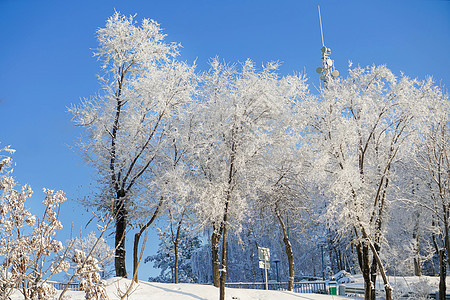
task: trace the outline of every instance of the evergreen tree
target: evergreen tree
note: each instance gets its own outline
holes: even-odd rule
[[[175,258],[174,244],[172,243],[170,233],[162,232],[160,234],[160,244],[156,255],[149,256],[145,259],[145,263],[149,262],[153,262],[153,267],[161,269],[161,271],[159,275],[155,277],[150,277],[148,281],[165,282],[174,282],[175,274],[174,276]],[[191,260],[194,252],[202,246],[201,239],[197,236],[191,236],[186,228],[182,228],[180,231],[178,250],[179,260],[179,282],[183,282],[194,283],[198,282],[198,276],[193,271]]]

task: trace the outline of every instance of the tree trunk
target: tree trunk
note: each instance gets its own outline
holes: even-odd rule
[[[227,231],[226,216],[228,215],[225,215],[224,219],[222,239],[222,269],[220,277],[220,300],[225,300],[225,284],[228,270],[227,259]]]
[[[137,284],[138,280],[138,272],[139,262],[138,253],[139,241],[142,234],[149,226],[153,223],[157,216],[160,208],[162,205],[164,199],[165,198],[161,197],[157,207],[156,208],[150,220],[143,226],[141,228],[135,235],[134,239],[133,256],[133,279]],[[141,246],[145,248],[145,245]]]
[[[175,259],[174,270],[175,278],[175,282],[173,283],[178,284],[179,282],[179,259],[178,246],[178,242],[177,240],[174,244]]]
[[[275,211],[283,232],[283,242],[284,240],[286,254],[288,258],[289,269],[288,290],[288,291],[292,291],[294,286],[295,271],[294,268],[294,260],[292,248],[287,232],[287,229],[278,210],[278,206],[276,204],[275,207]]]
[[[220,235],[218,231],[217,230],[216,226],[213,226],[213,232],[211,238],[211,244],[212,250],[211,248],[212,254],[212,269],[213,283],[215,287],[219,287],[220,286],[220,282],[219,275],[220,277],[219,268],[219,247]]]
[[[446,298],[446,273],[447,261],[446,254],[444,249],[440,249],[439,253],[440,269],[440,273],[439,292],[439,300],[445,300]]]
[[[376,257],[377,256],[373,255],[372,262],[370,269],[370,273],[372,285],[371,299],[374,300],[376,300],[376,286],[377,268],[377,262]],[[379,243],[375,243],[374,247],[376,252],[379,253],[380,249],[380,247]]]
[[[416,210],[415,217],[415,225],[413,231],[414,249],[414,256],[415,254],[414,261],[414,272],[415,276],[420,276],[422,275],[421,268],[420,250],[419,239],[419,227],[420,213]]]
[[[419,244],[418,237],[415,242],[416,242],[414,251],[415,250],[414,265],[414,272],[415,276],[420,276],[422,275],[420,254],[419,251]]]
[[[361,271],[363,275],[364,283],[364,300],[371,300],[372,286],[371,280],[370,278],[369,259],[369,255],[368,246],[366,242],[357,242],[356,247],[358,257],[358,261]]]
[[[125,262],[125,256],[126,252],[125,247],[125,239],[127,223],[127,210],[125,206],[126,192],[122,189],[117,192],[117,197],[115,201],[116,228],[115,237],[115,269],[117,277],[127,277],[127,274]]]
[[[228,212],[231,199],[232,184],[233,180],[235,152],[236,148],[235,142],[233,142],[231,147],[231,151],[230,164],[228,178],[228,187],[225,204],[223,218],[221,224],[221,230],[220,230],[222,237],[222,270],[220,278],[220,293],[219,300],[225,300],[225,283],[227,276],[228,272],[227,257],[227,236]]]
[[[370,300],[373,298],[371,297],[372,291],[372,284],[370,276],[369,259],[369,255],[368,246],[365,242],[362,247],[363,253],[363,271],[362,269],[363,274],[365,291],[365,295],[364,299],[366,300]]]
[[[334,249],[335,251],[337,261],[338,269],[337,271],[345,270],[345,264],[344,262],[342,253],[340,248],[335,247]]]
[[[450,226],[448,218],[449,214],[449,209],[447,205],[443,205],[444,212],[443,215],[444,223],[443,221],[444,235],[444,244],[445,250],[447,254],[450,253],[450,239],[449,226]],[[450,260],[449,260],[446,258],[447,263],[449,264],[448,266],[450,267]],[[442,200],[443,203],[446,200]]]
[[[386,300],[392,300],[392,289],[391,285],[390,285],[385,271],[384,266],[379,256],[375,246],[369,239],[368,241],[369,245],[375,258],[378,265],[379,270],[383,280],[386,298]],[[363,236],[366,236],[365,232]]]

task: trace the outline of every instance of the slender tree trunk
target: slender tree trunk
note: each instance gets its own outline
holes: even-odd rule
[[[229,255],[228,240],[226,243],[226,258],[225,256],[227,269],[226,276],[226,280],[229,281],[230,272],[229,259],[228,261]]]
[[[378,265],[379,270],[382,278],[383,280],[386,298],[386,300],[392,300],[392,289],[391,285],[390,285],[385,271],[384,266],[374,244],[369,240],[368,242],[374,256]],[[364,235],[366,236],[365,232]]]
[[[287,229],[278,210],[278,208],[276,204],[275,207],[275,211],[283,232],[283,242],[284,240],[286,254],[288,258],[289,269],[288,290],[288,291],[292,291],[294,286],[295,271],[294,268],[294,260],[292,248],[287,232]]]
[[[220,300],[225,300],[225,284],[228,271],[227,258],[227,225],[225,220],[223,225],[222,244],[222,268],[220,276]],[[224,219],[226,220],[227,215],[225,215]]]
[[[136,283],[138,282],[138,275],[139,259],[138,255],[139,241],[141,236],[148,227],[153,223],[157,216],[160,208],[162,205],[163,201],[163,197],[162,196],[150,220],[143,226],[141,228],[135,235],[134,237],[133,256],[133,278]],[[141,246],[145,248],[145,245]]]
[[[370,273],[372,285],[371,299],[374,300],[376,300],[376,288],[377,270],[377,261],[375,255],[373,255],[372,262],[370,269]],[[376,250],[378,254],[380,250],[380,246],[379,243],[375,243],[374,248],[375,246],[375,252]]]
[[[447,261],[446,254],[444,249],[440,249],[439,251],[440,271],[439,293],[439,300],[445,300],[446,298],[446,273]]]
[[[179,282],[179,254],[178,247],[179,243],[181,226],[183,221],[184,216],[184,212],[183,212],[179,221],[177,225],[177,230],[175,236],[172,228],[172,224],[171,222],[171,227],[172,241],[174,245],[175,259],[174,269],[175,275],[175,283],[178,284]]]
[[[222,241],[222,270],[220,278],[220,295],[219,300],[225,300],[225,283],[227,276],[228,272],[227,257],[227,243],[228,215],[229,207],[231,200],[232,185],[233,181],[234,171],[234,161],[235,157],[236,145],[234,141],[232,142],[231,149],[230,164],[229,168],[228,179],[228,187],[225,204],[223,217],[221,225]],[[234,133],[231,134],[234,136]]]
[[[422,274],[421,266],[421,262],[419,248],[419,237],[418,230],[415,229],[414,233],[413,234],[413,238],[415,242],[414,249],[415,254],[414,261],[414,272],[415,276],[421,276]],[[418,223],[417,221],[416,225]]]
[[[127,223],[127,210],[125,206],[126,192],[122,189],[117,192],[117,197],[115,201],[116,217],[115,247],[115,269],[117,277],[127,277],[127,274],[125,262],[125,256],[126,252],[125,247],[125,239]]]
[[[450,253],[450,239],[449,226],[450,226],[448,218],[449,218],[449,210],[447,205],[443,205],[444,211],[443,215],[444,223],[443,221],[444,233],[444,245],[446,253]],[[449,260],[446,258],[449,268],[450,266],[450,260]],[[441,201],[444,202],[445,200]]]
[[[370,278],[369,259],[369,255],[368,246],[366,242],[359,242],[355,245],[356,247],[357,254],[358,258],[358,261],[361,271],[363,275],[364,283],[364,288],[365,292],[364,296],[364,300],[371,300],[372,287],[372,283]]]
[[[365,295],[364,299],[366,300],[370,300],[372,299],[371,294],[372,296],[372,284],[370,276],[369,259],[369,255],[368,246],[365,242],[362,247],[363,253],[363,271],[362,269],[363,274],[365,291]]]
[[[335,250],[337,250],[336,256],[337,254],[338,264],[338,268],[339,270],[337,271],[345,270],[345,264],[344,257],[340,248]]]
[[[220,285],[219,261],[219,248],[220,234],[217,229],[215,225],[213,227],[213,232],[211,237],[212,265],[212,271],[213,283],[215,287],[219,287]]]
[[[414,216],[415,218],[415,224],[413,230],[414,249],[414,256],[415,254],[414,261],[414,272],[415,276],[420,276],[422,275],[420,254],[419,235],[419,228],[420,222],[419,224],[420,216],[420,212],[416,211]]]
[[[175,278],[175,282],[173,283],[178,284],[179,282],[179,259],[178,246],[178,242],[177,240],[174,244],[175,259],[174,270]]]

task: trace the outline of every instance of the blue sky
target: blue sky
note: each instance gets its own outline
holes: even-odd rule
[[[0,146],[10,145],[17,150],[14,158],[16,165],[14,175],[20,184],[30,183],[35,192],[31,206],[36,213],[42,196],[42,187],[65,190],[69,200],[63,207],[61,217],[67,227],[59,239],[65,240],[70,234],[70,222],[74,222],[74,232],[78,235],[80,226],[84,226],[91,214],[76,203],[76,199],[90,194],[95,186],[95,174],[69,146],[74,145],[81,131],[72,125],[67,109],[72,103],[78,103],[80,98],[92,96],[100,89],[95,75],[100,72],[99,63],[92,56],[92,49],[97,46],[95,33],[116,10],[126,15],[137,14],[136,19],[150,18],[159,22],[167,35],[167,41],[179,42],[183,46],[181,59],[192,63],[196,58],[199,71],[207,70],[208,59],[217,55],[228,62],[239,62],[251,57],[258,65],[271,60],[280,60],[283,64],[279,72],[286,75],[294,72],[307,73],[312,90],[320,83],[315,70],[321,63],[321,42],[317,5],[321,6],[325,43],[331,50],[336,67],[345,77],[349,59],[360,66],[385,64],[398,75],[402,71],[409,76],[422,79],[431,74],[447,91],[450,81],[450,1],[435,0],[409,1],[349,1],[345,0],[301,1],[251,1],[247,0],[233,1],[192,0],[188,1],[135,0],[121,1],[91,0],[65,1],[0,0]],[[150,239],[147,254],[154,252],[158,242]],[[140,279],[146,279],[151,272],[145,264]],[[131,271],[131,250],[128,254],[128,270]]]

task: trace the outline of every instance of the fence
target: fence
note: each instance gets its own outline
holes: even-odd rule
[[[79,284],[77,283],[72,283],[68,285],[67,283],[63,283],[54,281],[45,281],[45,283],[50,285],[54,287],[58,290],[64,290],[67,284],[68,286],[68,290],[79,291]],[[23,285],[23,283],[21,282],[15,284],[14,288],[18,289],[22,289]],[[0,285],[0,290],[1,292],[2,288]]]
[[[297,293],[311,293],[326,294],[326,286],[325,282],[320,281],[318,282],[295,282],[293,291]],[[233,283],[225,283],[226,287],[234,288],[251,289],[265,289],[265,283],[238,282]],[[288,286],[288,282],[268,282],[268,290],[283,290],[281,291],[287,290]]]
[[[79,291],[79,284],[77,283],[72,283],[68,285],[67,283],[62,283],[54,281],[47,281],[46,283],[53,286],[54,287],[58,290],[64,290],[67,284],[68,286],[68,290]]]

